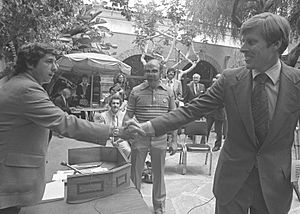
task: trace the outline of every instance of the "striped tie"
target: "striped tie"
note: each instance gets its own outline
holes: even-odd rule
[[[253,91],[252,96],[252,111],[254,123],[255,131],[255,133],[257,137],[260,144],[261,146],[264,141],[266,137],[268,132],[269,122],[269,114],[268,103],[268,99],[265,87],[265,84],[267,80],[268,76],[264,73],[260,74],[255,77],[256,84]]]

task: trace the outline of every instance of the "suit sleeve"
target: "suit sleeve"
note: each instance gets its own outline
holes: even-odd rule
[[[189,85],[187,85],[184,96],[183,101],[184,103],[188,103],[189,101],[190,93],[190,89]]]
[[[103,144],[108,139],[109,135],[109,126],[97,124],[84,120],[78,118],[73,115],[69,115],[53,104],[50,100],[48,95],[42,87],[34,86],[27,89],[24,93],[22,97],[22,103],[23,107],[24,115],[27,119],[40,126],[57,132],[67,137],[73,138],[78,140],[90,142]]]
[[[179,99],[181,101],[183,97],[182,84],[180,80],[178,82],[178,95],[177,99]]]
[[[186,105],[178,108],[173,111],[169,112],[169,113],[153,119],[150,121],[155,131],[155,135],[158,136],[168,132],[169,131],[177,129],[185,124],[202,117],[207,114],[211,113],[216,109],[224,106],[223,102],[224,94],[223,95],[224,90],[223,90],[225,82],[225,78],[220,77],[216,83],[204,94],[199,97],[194,99]]]

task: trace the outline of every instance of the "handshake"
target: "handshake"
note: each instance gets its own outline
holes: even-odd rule
[[[140,123],[133,119],[129,119],[131,120],[126,121],[123,127],[119,128],[118,129],[118,135],[113,134],[113,136],[115,136],[126,140],[135,139],[139,136],[155,136],[155,134],[154,130],[151,130],[154,128],[150,128],[148,122]],[[176,134],[173,133],[173,135],[170,142],[169,143],[169,152],[172,156],[173,155],[176,153],[177,149],[177,138]]]
[[[141,123],[139,123],[135,120],[133,119],[129,119],[131,120],[126,121],[123,127],[117,128],[113,128],[112,135],[126,140],[135,138],[138,136],[146,136],[146,133],[143,128]]]

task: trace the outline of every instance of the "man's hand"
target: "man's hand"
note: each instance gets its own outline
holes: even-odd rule
[[[141,126],[141,124],[134,119],[132,118],[128,120],[125,122],[125,127],[134,126],[140,129],[142,129]]]
[[[132,139],[136,138],[137,135],[146,136],[146,134],[144,130],[140,127],[131,123],[130,123],[120,128],[117,129],[119,129],[119,133],[115,136],[122,138],[123,139],[129,140],[127,139]]]

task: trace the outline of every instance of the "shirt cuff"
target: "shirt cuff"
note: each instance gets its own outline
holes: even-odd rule
[[[155,136],[155,131],[150,121],[146,121],[148,122],[141,123],[141,127],[145,132],[147,136]]]

